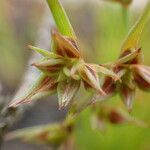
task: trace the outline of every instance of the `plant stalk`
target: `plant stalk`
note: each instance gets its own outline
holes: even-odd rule
[[[72,26],[66,13],[62,5],[59,0],[47,0],[47,2],[48,4],[54,19],[56,24],[59,31],[62,35],[70,37],[74,39],[75,40],[76,40],[76,36]]]
[[[129,23],[127,22],[129,22],[128,13],[128,7],[126,7],[122,6],[122,11],[123,21],[125,29],[125,32],[128,32]]]

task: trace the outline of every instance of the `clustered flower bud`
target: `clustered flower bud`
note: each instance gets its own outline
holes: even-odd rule
[[[53,92],[57,92],[59,101],[59,105],[60,109],[68,105],[78,91],[82,82],[84,85],[85,89],[94,89],[96,93],[99,93],[99,95],[106,95],[106,94],[102,89],[100,85],[100,81],[99,77],[100,73],[101,73],[108,76],[113,80],[118,80],[119,78],[114,72],[102,66],[95,64],[90,64],[85,62],[81,55],[78,47],[76,41],[70,38],[66,37],[62,35],[56,31],[52,32],[53,45],[52,53],[32,46],[29,47],[32,49],[38,52],[44,56],[44,58],[38,62],[32,64],[32,66],[34,66],[40,70],[41,70],[44,75],[32,90],[23,98],[10,104],[10,107],[15,107],[19,105],[24,103],[31,102],[31,100],[38,96],[40,97],[44,94],[49,94]]]
[[[150,67],[148,66],[142,65],[143,61],[143,57],[141,49],[139,48],[140,49],[126,50],[121,54],[119,58],[115,63],[111,64],[111,66],[114,72],[120,77],[121,81],[122,82],[113,82],[115,81],[108,77],[106,77],[103,84],[103,88],[102,88],[104,92],[111,96],[115,93],[118,92],[120,95],[124,103],[127,107],[129,111],[132,109],[133,99],[134,101],[135,95],[136,85],[141,89],[145,90],[149,90],[150,88]]]

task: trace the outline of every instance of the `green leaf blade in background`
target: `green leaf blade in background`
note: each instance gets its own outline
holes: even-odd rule
[[[140,39],[141,37],[142,32],[150,16],[150,1],[149,1],[142,15],[135,25],[132,27],[127,37],[123,43],[122,48],[121,47],[122,52],[130,49],[135,48],[135,49],[138,48]]]

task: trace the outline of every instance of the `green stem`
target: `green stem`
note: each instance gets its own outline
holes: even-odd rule
[[[59,0],[47,0],[47,2],[51,11],[56,24],[58,29],[61,34],[72,38],[75,39],[76,39],[76,36],[72,26],[66,13],[62,5]]]
[[[129,17],[128,19],[128,8],[123,6],[122,7],[122,14],[125,28],[126,33],[128,30],[128,25],[129,27],[128,23],[129,19],[128,21]]]

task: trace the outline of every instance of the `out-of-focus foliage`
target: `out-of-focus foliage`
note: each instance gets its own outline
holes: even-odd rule
[[[9,83],[7,84],[15,83],[17,80],[17,75],[19,78],[22,68],[22,63],[23,65],[22,56],[23,58],[22,53],[19,49],[19,45],[17,43],[17,39],[13,37],[15,36],[12,30],[11,31],[11,26],[9,22],[8,16],[6,14],[6,4],[2,2],[1,1],[0,8],[0,78],[3,79]]]
[[[31,2],[12,0],[14,1],[4,1],[2,0],[0,3],[0,78],[1,82],[3,82],[6,87],[10,87],[10,89],[15,87],[21,79],[20,76],[22,76],[25,70],[25,65],[27,62],[29,55],[29,51],[27,50],[27,46],[29,43],[34,41],[37,34],[37,25],[38,27],[37,20],[39,23],[42,13],[43,15],[43,9],[41,5],[39,8],[39,3],[37,2]],[[36,11],[39,15],[35,15]]]
[[[104,63],[110,61],[116,60],[120,52],[121,42],[126,34],[127,35],[122,16],[122,9],[120,5],[108,3],[101,3],[95,2],[95,4],[92,2],[83,3],[79,5],[74,5],[69,1],[66,3],[68,4],[64,3],[71,21],[77,32],[81,43],[83,43],[81,47],[84,49],[83,53],[86,59],[90,62]],[[127,124],[121,125],[108,125],[107,131],[104,133],[102,133],[98,130],[93,130],[90,125],[90,121],[89,119],[91,115],[91,111],[92,110],[88,109],[82,113],[79,118],[75,134],[76,138],[76,149],[81,150],[100,150],[98,149],[107,150],[115,150],[119,149],[124,150],[150,150],[150,128],[143,128],[132,125]],[[0,55],[0,74],[4,74],[5,79],[9,84],[9,79],[14,75],[14,80],[18,78],[15,73],[18,69],[16,68],[20,63],[24,63],[21,59],[18,64],[19,57],[17,57],[25,54],[18,49],[17,39],[15,39],[10,28],[6,18],[3,14],[6,14],[1,12],[0,17],[0,32],[1,30],[10,36],[4,36],[0,35],[0,42],[3,41],[5,48],[11,51],[4,51],[4,48],[0,48],[0,52],[7,53],[4,55]],[[143,93],[137,90],[136,102],[133,106],[133,110],[132,115],[143,120],[150,124],[149,113],[150,115],[150,95],[147,93]],[[141,43],[144,55],[145,55],[145,64],[150,65],[149,54],[150,44],[149,46],[150,34],[150,21],[146,27],[142,36],[142,41]],[[129,21],[129,28],[134,23],[142,9],[136,8],[136,11],[133,12],[130,10],[131,15]],[[123,104],[120,102],[120,98],[116,96],[111,99],[106,103],[124,108]],[[12,68],[5,70],[7,65]],[[7,39],[8,41],[10,37],[9,45],[7,43]],[[2,25],[5,21],[7,25]],[[12,40],[13,46],[10,46],[11,42]],[[11,48],[16,50],[12,52]],[[0,11],[4,11],[2,8]],[[6,28],[8,24],[8,29]],[[9,63],[6,62],[7,59]]]
[[[109,150],[113,150],[120,149],[127,150],[125,149],[131,150],[135,149],[140,150],[146,150],[150,148],[149,139],[150,141],[150,128],[142,128],[127,124],[114,126],[108,124],[108,130],[104,133],[102,133],[98,130],[94,130],[90,127],[90,123],[89,116],[91,116],[90,110],[85,110],[87,111],[83,112],[79,120],[76,135],[76,140],[78,145],[76,149],[83,150],[88,150],[92,149],[96,150],[98,149]],[[95,31],[93,37],[89,40],[88,39],[82,41],[89,41],[93,42],[93,39],[96,39],[94,48],[89,48],[90,52],[93,51],[94,55],[88,60],[92,60],[96,57],[92,57],[97,55],[97,62],[104,62],[111,61],[115,60],[118,55],[121,52],[119,51],[121,46],[120,44],[126,34],[126,30],[124,25],[122,16],[121,11],[121,7],[118,5],[108,3],[101,6],[91,5],[86,8],[82,8],[82,13],[83,11],[85,15],[86,10],[89,11],[93,11],[92,15],[88,18],[97,23],[93,26],[90,28]],[[150,111],[149,110],[150,105],[149,101],[150,97],[149,94],[145,93],[144,94],[137,90],[136,100],[136,104],[133,105],[133,110],[132,115],[141,119],[145,120],[148,124],[150,123],[149,118]],[[145,55],[145,64],[150,64],[149,57],[149,50],[150,46],[149,46],[148,42],[150,38],[150,27],[149,29],[150,21],[145,28],[141,38],[142,39],[141,43],[144,55]],[[129,27],[131,27],[137,18],[139,14],[139,12],[130,11]],[[119,102],[120,98],[116,96],[111,99],[108,103],[112,105],[116,105],[123,108],[122,104]],[[140,12],[143,10],[139,9]],[[81,131],[80,129],[84,129]],[[82,33],[85,34],[87,33]]]

